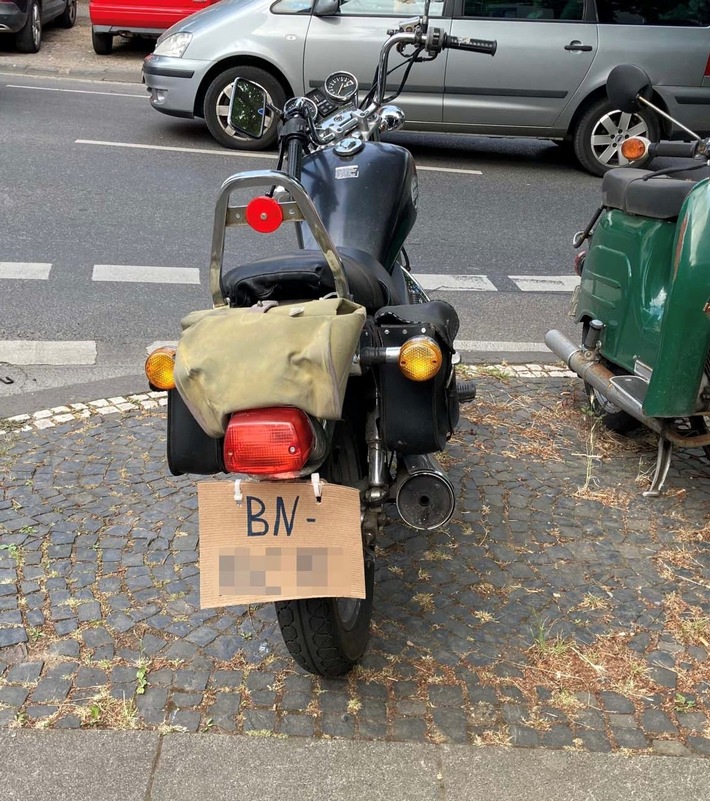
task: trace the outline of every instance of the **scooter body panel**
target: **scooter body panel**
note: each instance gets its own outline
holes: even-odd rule
[[[618,210],[606,210],[600,217],[584,265],[575,316],[577,321],[599,318],[605,325],[600,344],[600,355],[629,374],[639,373],[639,363],[653,371],[642,408],[648,417],[685,417],[699,410],[699,394],[710,345],[710,182],[704,180],[688,195],[677,222],[630,215]]]
[[[369,253],[391,272],[396,259],[417,217],[418,185],[414,160],[407,150],[397,145],[379,142],[366,142],[361,150],[353,156],[339,156],[332,147],[318,151],[303,158],[301,181],[314,203],[322,220],[336,247],[358,248]],[[309,231],[303,226],[304,247],[310,248],[315,246]]]
[[[646,415],[658,417],[678,417],[691,415],[699,410],[699,393],[710,350],[710,180],[704,180],[688,196],[679,217],[671,262],[671,278],[657,357],[644,405]]]
[[[652,367],[658,350],[667,294],[675,228],[675,223],[632,216],[618,210],[606,210],[597,225],[584,265],[578,301],[576,320],[600,319],[605,325],[600,352],[603,357],[630,373],[634,372],[636,360]]]

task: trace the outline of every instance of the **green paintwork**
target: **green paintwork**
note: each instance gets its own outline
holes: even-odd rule
[[[690,193],[685,202],[678,223],[630,215],[618,210],[605,210],[598,221],[584,266],[576,310],[576,321],[597,318],[605,324],[600,350],[603,357],[632,375],[637,359],[654,370],[643,406],[645,414],[654,417],[675,417],[692,415],[697,409],[701,378],[710,345],[710,315],[704,309],[710,298],[710,181],[704,180]],[[678,235],[685,227],[685,235],[679,249]]]

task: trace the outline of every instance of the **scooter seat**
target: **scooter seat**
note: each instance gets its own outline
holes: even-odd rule
[[[696,185],[696,181],[671,178],[666,176],[648,177],[655,175],[652,171],[630,168],[619,168],[611,170],[604,175],[602,183],[602,205],[608,208],[618,209],[629,214],[664,220],[672,220],[678,217],[685,198]]]
[[[323,254],[318,250],[301,250],[259,260],[232,269],[223,274],[221,282],[223,295],[228,298],[231,306],[246,307],[265,300],[290,301],[316,299],[335,291],[334,279]],[[338,251],[341,258],[353,300],[366,308],[371,313],[392,302],[396,295],[391,277],[380,263],[365,251],[352,248],[342,248]]]

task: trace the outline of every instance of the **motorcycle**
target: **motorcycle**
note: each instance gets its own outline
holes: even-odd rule
[[[234,174],[222,184],[216,205],[210,269],[213,309],[185,317],[178,348],[160,348],[147,358],[146,372],[151,388],[167,390],[167,457],[172,474],[234,474],[234,498],[213,509],[199,485],[201,558],[206,520],[225,529],[214,605],[274,599],[279,627],[292,658],[308,672],[334,678],[348,672],[365,653],[372,614],[377,536],[392,502],[405,525],[427,531],[447,524],[455,510],[455,489],[433,455],[443,450],[457,422],[460,404],[474,400],[475,384],[456,379],[458,316],[448,302],[430,300],[411,273],[404,243],[416,220],[419,191],[414,160],[405,147],[381,141],[381,133],[401,129],[405,115],[392,103],[402,91],[413,64],[434,59],[447,47],[494,55],[496,42],[456,38],[429,24],[427,0],[422,16],[405,20],[387,35],[371,87],[360,102],[356,77],[342,70],[327,76],[321,88],[287,101],[283,109],[270,108],[263,86],[238,77],[232,86],[229,122],[241,136],[261,137],[267,118],[281,117],[278,168]],[[345,568],[346,577],[356,572],[357,587],[337,598],[322,577],[333,565],[314,573],[322,548],[300,549],[278,588],[268,586],[269,559],[287,554],[228,550],[227,546],[272,532],[280,543],[295,539],[323,510],[338,486],[352,493],[329,505],[328,524],[313,542],[326,545],[351,525],[356,527],[357,549]],[[224,270],[225,229],[242,224],[267,235],[289,222],[296,223],[297,251]],[[243,206],[229,204],[235,190],[267,188]],[[259,589],[234,594],[237,574]],[[388,97],[388,78],[400,68],[401,80]],[[201,575],[201,605],[214,586]],[[391,50],[399,52],[401,63],[389,69]],[[244,568],[244,560],[255,559],[256,569]],[[302,509],[316,510],[304,522]]]
[[[606,89],[613,106],[628,114],[645,105],[682,128],[694,141],[651,141],[634,137],[615,143],[631,164],[608,172],[602,179],[602,203],[585,230],[575,235],[573,245],[578,250],[588,240],[589,248],[575,257],[575,270],[582,280],[573,298],[571,315],[582,327],[582,344],[577,346],[555,329],[546,333],[545,342],[584,381],[590,406],[611,430],[624,433],[641,423],[659,435],[658,453],[651,485],[644,495],[651,498],[660,495],[668,472],[674,447],[701,448],[710,457],[710,229],[710,181],[687,179],[687,165],[654,171],[633,168],[634,160],[657,156],[693,158],[701,160],[689,170],[706,167],[710,153],[710,139],[704,139],[683,126],[651,102],[653,90],[649,77],[638,66],[622,65],[611,71]]]

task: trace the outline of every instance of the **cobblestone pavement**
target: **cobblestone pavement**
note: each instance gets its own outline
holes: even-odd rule
[[[417,742],[490,743],[603,751],[624,749],[676,755],[710,754],[710,553],[710,467],[697,451],[676,455],[663,498],[642,498],[655,457],[655,441],[643,432],[625,441],[608,434],[583,409],[580,381],[568,378],[527,379],[488,369],[479,379],[479,399],[470,407],[444,459],[459,493],[457,515],[445,530],[422,534],[391,523],[380,543],[372,642],[363,663],[344,681],[322,681],[296,669],[282,644],[271,605],[199,610],[195,479],[169,477],[164,457],[164,412],[159,399],[148,395],[53,413],[5,425],[0,451],[0,727],[102,728],[204,731],[272,736],[335,737]]]

